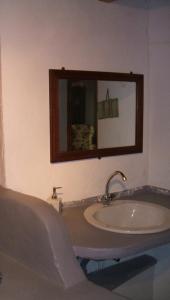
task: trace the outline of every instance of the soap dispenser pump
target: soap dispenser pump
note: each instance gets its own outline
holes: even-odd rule
[[[58,197],[57,189],[63,188],[61,187],[53,187],[53,192],[51,196],[48,200],[49,204],[51,204],[60,214],[62,211],[62,198]]]
[[[58,198],[57,191],[56,190],[62,187],[53,187],[53,191],[51,199],[52,198],[53,199],[57,199]]]

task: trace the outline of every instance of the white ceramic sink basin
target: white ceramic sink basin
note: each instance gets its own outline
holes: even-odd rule
[[[104,230],[127,234],[143,234],[160,232],[166,230],[170,228],[170,210],[160,205],[142,201],[128,200],[117,200],[112,202],[114,204],[107,206],[103,206],[103,204],[99,203],[94,204],[88,207],[84,212],[84,216],[87,221],[94,226]]]

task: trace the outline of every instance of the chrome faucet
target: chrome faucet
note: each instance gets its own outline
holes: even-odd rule
[[[113,194],[109,193],[109,189],[110,183],[113,177],[117,176],[115,175],[120,175],[123,181],[126,181],[127,179],[125,175],[124,176],[123,172],[119,171],[115,171],[108,179],[106,183],[105,192],[106,193],[102,196],[101,201],[104,205],[109,205],[111,201],[112,201],[115,196],[115,195],[116,194],[112,193]]]

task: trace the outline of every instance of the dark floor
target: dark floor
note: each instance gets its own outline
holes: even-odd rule
[[[103,287],[109,290],[112,290],[116,288],[122,284],[127,281],[146,270],[157,263],[157,260],[151,256],[147,255],[141,255],[141,256],[134,258],[124,262],[121,262],[116,265],[111,266],[104,269],[87,274],[86,275],[90,281],[94,282],[94,283]]]

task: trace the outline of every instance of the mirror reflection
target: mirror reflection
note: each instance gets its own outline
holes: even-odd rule
[[[96,109],[97,105],[96,101],[97,97],[97,80],[74,80],[60,79],[59,82],[59,107],[61,108],[59,114],[60,140],[60,151],[92,150],[97,148],[97,114],[96,116],[97,111]]]
[[[99,148],[108,148],[135,145],[136,97],[136,83],[132,82],[85,80],[73,80],[61,79],[59,82],[59,104],[60,110],[59,114],[60,142],[60,151],[93,150]]]

